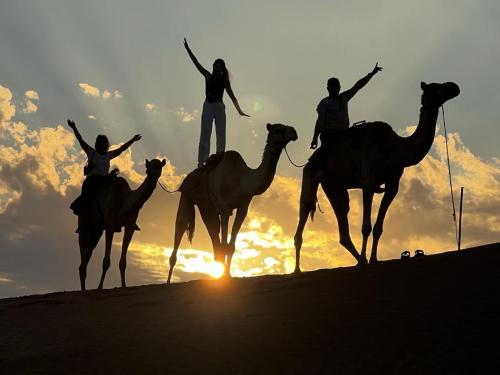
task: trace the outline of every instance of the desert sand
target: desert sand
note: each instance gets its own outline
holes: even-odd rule
[[[322,270],[295,275],[268,276],[228,280],[203,280],[171,285],[154,285],[88,292],[67,292],[0,300],[0,374],[362,374],[435,374],[494,373],[499,372],[500,326],[500,243],[412,259],[385,261],[376,265]]]

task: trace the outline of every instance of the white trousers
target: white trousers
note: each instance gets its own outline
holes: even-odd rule
[[[221,153],[225,151],[226,135],[226,121],[225,106],[223,102],[212,102],[212,103],[205,101],[203,105],[203,109],[201,119],[201,129],[198,154],[198,165],[200,165],[208,159],[210,152],[210,143],[212,131],[212,125],[215,121],[216,135],[216,152]]]

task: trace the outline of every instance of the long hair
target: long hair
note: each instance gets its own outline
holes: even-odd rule
[[[227,81],[230,81],[230,76],[229,72],[227,68],[224,60],[220,58],[218,58],[214,61],[213,65],[214,67],[217,63],[218,64],[222,65],[222,70],[224,75],[224,79]]]
[[[101,134],[96,137],[95,144],[95,149],[98,153],[103,154],[104,154],[109,151],[110,143],[108,139],[107,136]]]

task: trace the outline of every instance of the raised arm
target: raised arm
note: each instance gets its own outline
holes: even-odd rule
[[[136,135],[128,141],[116,149],[109,151],[111,158],[112,159],[118,156],[127,149],[136,141],[140,140],[142,135],[138,134]]]
[[[345,91],[343,95],[346,95],[347,100],[349,100],[361,89],[369,82],[374,75],[383,69],[382,67],[378,67],[378,63],[377,63],[372,71],[364,77],[357,81],[351,89]]]
[[[231,99],[235,107],[240,115],[243,116],[250,117],[250,116],[243,112],[239,105],[237,98],[235,96],[230,83],[229,80],[226,84],[226,91]]]
[[[72,129],[75,135],[75,136],[84,152],[88,154],[88,153],[91,148],[83,139],[77,128],[75,123],[74,122],[74,121],[68,119],[67,122],[68,126]]]
[[[209,71],[206,70],[199,62],[196,57],[191,50],[186,39],[184,37],[184,46],[186,49],[191,59],[196,67],[202,75],[206,78],[208,78],[210,75]]]

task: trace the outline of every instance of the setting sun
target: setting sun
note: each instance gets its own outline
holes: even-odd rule
[[[212,277],[216,279],[217,279],[223,276],[224,272],[224,266],[223,264],[219,262],[214,261],[206,265],[207,266],[206,273],[210,275]]]

